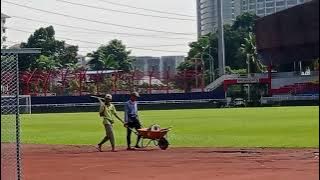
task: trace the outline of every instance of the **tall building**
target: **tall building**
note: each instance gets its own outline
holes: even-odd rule
[[[5,25],[7,17],[8,18],[9,18],[11,17],[5,14],[1,13],[1,48],[5,48],[6,46],[6,44],[5,43],[7,38],[6,33],[6,29]]]
[[[140,71],[145,73],[146,74],[153,71],[155,74],[159,75],[159,78],[165,78],[167,70],[169,70],[169,75],[172,76],[176,74],[177,72],[176,68],[184,61],[184,56],[167,56],[157,57],[145,56],[141,56],[139,57],[135,57],[135,61],[133,63],[133,68]]]
[[[269,15],[289,8],[306,2],[310,1],[312,0],[241,0],[241,13],[248,12],[254,13],[257,15],[262,17],[263,16]]]
[[[135,61],[133,63],[133,68],[142,72],[151,72],[153,70],[157,73],[161,72],[160,71],[160,57],[142,56],[138,57],[135,57]]]
[[[168,75],[166,74],[167,70],[169,72],[169,76],[172,77],[177,74],[177,68],[183,61],[184,63],[185,57],[183,56],[162,56],[161,59],[161,77],[164,78]]]
[[[197,0],[197,6],[198,28],[198,37],[205,35],[216,30],[218,26],[217,2],[217,1],[218,0]],[[240,13],[240,0],[222,0],[223,6],[223,14],[224,24],[232,24],[233,22]]]
[[[223,6],[223,16],[224,24],[232,24],[238,15],[246,12],[250,12],[262,17],[297,5],[307,2],[312,0],[222,0]],[[218,22],[217,17],[217,0],[197,0],[197,6],[198,28],[198,37],[205,35],[211,32],[216,32]]]

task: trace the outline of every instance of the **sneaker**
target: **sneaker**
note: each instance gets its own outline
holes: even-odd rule
[[[127,150],[136,150],[134,148],[128,147]]]
[[[97,150],[98,148],[99,152],[102,152],[102,146],[100,145],[98,145]]]
[[[138,145],[136,145],[135,148],[142,148]]]

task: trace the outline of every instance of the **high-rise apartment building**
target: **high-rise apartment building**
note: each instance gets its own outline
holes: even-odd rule
[[[177,72],[176,68],[183,62],[184,62],[185,57],[183,56],[167,56],[157,57],[145,56],[141,56],[139,57],[134,57],[135,61],[133,63],[133,68],[147,74],[152,71],[156,74],[158,74],[160,78],[165,78],[163,77],[167,76],[167,71],[169,71],[170,78],[171,77],[173,77]]]
[[[217,29],[218,25],[217,3],[217,0],[197,0],[197,6],[198,28],[198,35],[199,37],[203,35],[205,35]],[[240,9],[240,0],[222,0],[223,6],[223,14],[224,24],[232,24],[236,17],[241,14]]]
[[[240,0],[241,2],[241,13],[248,12],[254,13],[259,16],[264,16],[275,13],[294,6],[304,3],[311,0]]]
[[[5,47],[5,43],[7,38],[6,35],[6,30],[7,28],[5,27],[6,19],[11,17],[8,16],[8,15],[1,13],[1,48],[4,48]]]
[[[222,0],[223,6],[223,16],[224,24],[232,24],[238,15],[246,12],[250,12],[262,17],[297,5],[307,2],[312,0]],[[211,32],[216,32],[218,22],[217,17],[217,0],[197,0],[197,6],[198,28],[198,37],[205,35]]]

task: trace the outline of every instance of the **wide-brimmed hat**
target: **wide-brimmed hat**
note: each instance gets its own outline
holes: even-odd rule
[[[105,99],[113,100],[112,99],[112,95],[110,94],[106,94]]]
[[[139,93],[137,92],[133,92],[132,91],[131,96],[140,97]]]

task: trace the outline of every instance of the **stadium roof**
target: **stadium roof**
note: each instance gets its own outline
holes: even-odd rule
[[[271,15],[261,18],[256,21],[256,36],[257,50],[264,64],[281,64],[290,63],[294,61],[306,61],[318,58],[319,56],[319,0],[313,0],[313,1],[287,9]]]

